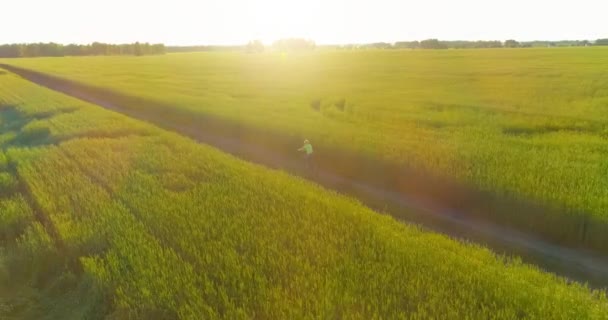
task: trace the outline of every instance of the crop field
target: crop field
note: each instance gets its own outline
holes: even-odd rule
[[[591,290],[477,246],[430,233],[367,209],[357,202],[290,175],[250,164],[188,139],[36,85],[0,69],[0,318],[5,319],[209,319],[393,318],[414,319],[441,318],[464,319],[608,319],[608,303],[605,292]],[[304,122],[288,119],[277,124],[303,126],[309,117],[332,123],[325,113],[306,116],[308,109],[291,106]],[[192,55],[190,61],[207,61],[205,56]],[[131,60],[140,69],[142,60]],[[557,137],[575,134],[556,132]],[[165,63],[176,63],[169,55]],[[368,116],[381,116],[381,110]]]
[[[585,227],[596,233],[584,238],[585,246],[605,251],[608,217],[608,49],[598,48],[415,51],[324,51],[302,54],[195,53],[148,57],[117,57],[16,59],[4,62],[144,99],[137,107],[144,113],[148,110],[145,101],[158,101],[169,107],[168,112],[181,112],[185,122],[197,116],[212,116],[249,127],[272,131],[278,136],[308,138],[321,150],[344,149],[439,176],[448,177],[496,194],[528,200],[557,209],[566,216],[580,217]],[[534,223],[534,232],[578,238],[581,230],[566,219]],[[515,218],[518,212],[512,212],[513,219],[525,224],[526,216]]]

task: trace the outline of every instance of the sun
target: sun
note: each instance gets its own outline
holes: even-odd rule
[[[294,1],[296,2],[277,0],[263,0],[261,1],[249,1],[246,6],[247,18],[241,26],[245,32],[248,32],[253,39],[262,40],[266,45],[282,38],[296,37],[312,39],[323,31],[324,25],[318,22],[322,6],[320,1]]]

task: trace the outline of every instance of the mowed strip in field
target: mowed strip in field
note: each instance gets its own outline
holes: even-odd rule
[[[0,233],[3,245],[0,258],[0,308],[5,316],[36,319],[79,318],[179,318],[183,319],[220,318],[464,318],[606,319],[608,312],[605,292],[592,291],[510,259],[499,257],[488,250],[423,231],[374,212],[353,201],[286,174],[249,164],[190,140],[29,83],[9,73],[0,74],[0,184]]]
[[[525,229],[559,242],[606,252],[608,217],[605,210],[608,206],[608,129],[606,125],[608,100],[608,51],[604,48],[569,48],[561,49],[318,52],[310,54],[260,54],[220,53],[179,54],[156,57],[113,57],[4,60],[10,64],[55,75],[129,96],[127,106],[144,114],[169,114],[176,126],[182,119],[184,126],[213,117],[267,132],[285,141],[297,141],[307,137],[322,151],[344,150],[376,159],[380,163],[386,162],[461,181],[497,195],[511,196],[543,204],[557,214],[555,218],[518,210],[498,210],[493,220]],[[383,175],[381,169],[373,174]]]

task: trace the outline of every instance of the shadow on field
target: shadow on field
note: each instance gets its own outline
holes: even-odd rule
[[[445,178],[417,171],[346,150],[340,150],[312,140],[315,147],[315,170],[307,170],[304,162],[297,150],[304,137],[279,135],[261,128],[253,128],[207,115],[196,114],[164,104],[74,82],[49,75],[8,65],[0,64],[5,69],[46,87],[182,134],[215,147],[249,161],[303,176],[324,186],[358,198],[366,205],[391,214],[397,218],[421,224],[433,230],[484,244],[499,252],[521,256],[525,261],[537,264],[550,271],[581,281],[588,282],[595,287],[608,287],[608,225],[583,215],[478,190],[474,187]]]
[[[32,121],[48,117],[52,117],[55,113],[48,113],[36,115],[27,115],[19,111],[17,107],[13,105],[0,104],[0,148],[5,149],[16,147],[21,147],[28,148],[53,144],[58,143],[52,137],[49,129],[41,127],[38,128],[26,126]],[[18,169],[14,162],[9,161],[6,171],[15,179],[10,190],[3,189],[2,196],[8,196],[19,193],[23,196],[32,210],[35,218],[43,227],[52,240],[58,250],[64,250],[64,244],[58,232],[48,216],[44,214],[38,204],[33,198],[27,184],[23,181]],[[43,279],[48,279],[52,278],[50,274],[45,275],[40,275],[36,281],[40,282]],[[72,262],[73,267],[78,265]],[[55,270],[53,267],[46,270]]]
[[[7,133],[9,134],[7,138],[1,140],[1,144],[3,148],[14,147],[33,147],[57,143],[52,139],[50,130],[47,128],[28,128],[27,124],[34,120],[39,118],[28,117],[17,110],[14,106],[8,105],[0,105],[0,132]]]

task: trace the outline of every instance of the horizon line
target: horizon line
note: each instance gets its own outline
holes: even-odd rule
[[[29,44],[52,43],[65,46],[70,45],[90,45],[94,43],[99,43],[115,45],[122,45],[138,43],[158,44],[162,44],[168,47],[223,47],[244,46],[253,41],[260,41],[265,45],[271,45],[275,42],[286,39],[304,39],[315,42],[316,45],[323,46],[365,45],[369,44],[382,43],[394,44],[400,42],[414,42],[434,39],[445,42],[485,42],[496,41],[503,42],[510,40],[514,40],[520,43],[537,42],[550,42],[585,41],[594,42],[603,39],[608,39],[608,35],[606,38],[584,39],[568,39],[568,38],[556,40],[546,39],[524,40],[518,40],[517,38],[501,39],[450,39],[431,38],[419,39],[413,39],[389,41],[384,40],[353,42],[324,42],[318,43],[313,39],[305,37],[287,37],[268,42],[260,39],[254,39],[243,42],[235,43],[199,43],[177,44],[158,42],[144,41],[122,42],[105,42],[101,41],[79,42],[62,42],[48,41],[22,42],[0,43],[0,45],[18,45]]]

